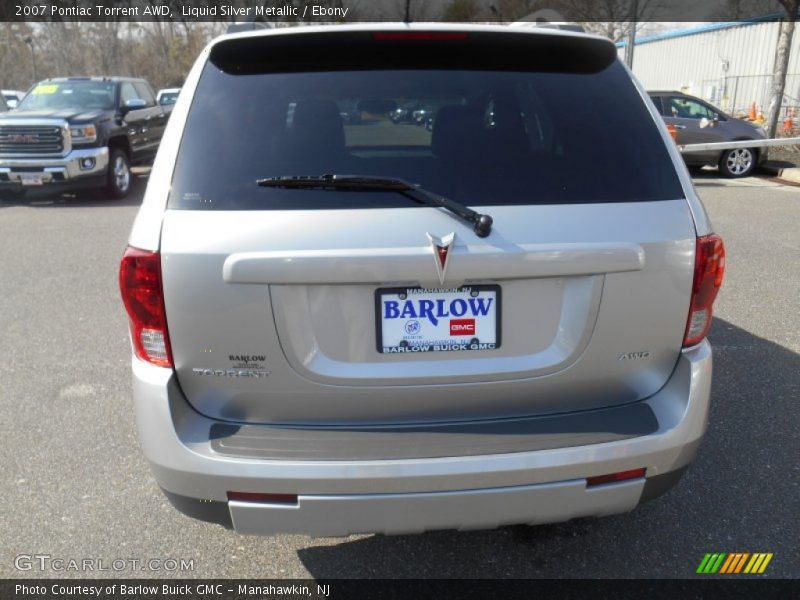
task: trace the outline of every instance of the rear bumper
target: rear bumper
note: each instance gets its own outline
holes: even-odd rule
[[[558,522],[578,517],[599,516],[631,511],[641,501],[662,493],[677,481],[680,472],[691,462],[705,432],[709,403],[712,361],[710,347],[706,341],[683,353],[668,383],[655,395],[646,401],[659,423],[652,434],[603,443],[513,453],[395,460],[322,461],[296,460],[264,460],[226,456],[214,451],[209,433],[216,422],[194,412],[182,396],[171,371],[133,360],[134,396],[141,444],[158,482],[179,509],[193,516],[232,525],[238,532],[255,534],[304,533],[315,535],[343,535],[362,532],[404,533],[447,528],[467,529],[493,527],[506,524]],[[296,505],[227,501],[227,491],[297,494]],[[586,477],[646,467],[646,478],[586,488]]]

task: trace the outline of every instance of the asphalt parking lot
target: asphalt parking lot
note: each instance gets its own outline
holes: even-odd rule
[[[800,566],[800,318],[800,189],[764,179],[724,180],[709,172],[698,175],[696,186],[727,246],[727,272],[711,336],[716,351],[712,410],[708,433],[697,460],[677,489],[627,515],[538,527],[508,527],[492,531],[460,532],[447,531],[408,536],[361,535],[338,539],[313,539],[300,536],[246,537],[181,516],[163,499],[139,451],[130,395],[129,354],[126,318],[117,293],[117,265],[145,186],[139,179],[129,200],[113,201],[38,197],[22,202],[0,202],[0,435],[3,443],[1,498],[0,577],[120,576],[133,577],[493,577],[688,577],[706,552],[773,552],[765,577],[800,577]],[[123,570],[115,572],[18,571],[14,557],[37,554],[66,559],[100,559],[108,566],[114,559],[193,559],[192,572]]]

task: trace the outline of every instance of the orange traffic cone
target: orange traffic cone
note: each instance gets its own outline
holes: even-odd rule
[[[677,142],[677,128],[672,124],[667,124],[667,128],[669,133],[673,140]]]
[[[753,102],[750,108],[749,112],[748,117],[750,121],[755,121],[757,117],[756,103],[754,102]]]
[[[794,127],[795,108],[790,106],[787,110],[787,114],[785,119],[783,123],[783,132],[786,134],[791,135],[793,131]]]

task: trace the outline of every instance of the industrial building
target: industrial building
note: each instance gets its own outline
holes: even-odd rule
[[[736,117],[748,114],[754,102],[758,111],[767,111],[781,18],[773,16],[742,22],[709,23],[687,29],[666,32],[637,39],[634,47],[633,70],[647,90],[677,90],[703,98]],[[796,111],[800,101],[800,26],[795,31],[790,57],[781,119],[788,110]],[[620,58],[624,55],[626,42],[618,43]]]

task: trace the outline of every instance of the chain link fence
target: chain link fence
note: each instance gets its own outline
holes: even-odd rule
[[[766,113],[771,93],[772,74],[730,76],[717,79],[703,80],[702,85],[702,96],[728,113],[738,118],[749,119],[754,103],[756,115]],[[783,103],[779,117],[778,136],[792,136],[800,132],[800,73],[787,74]]]

